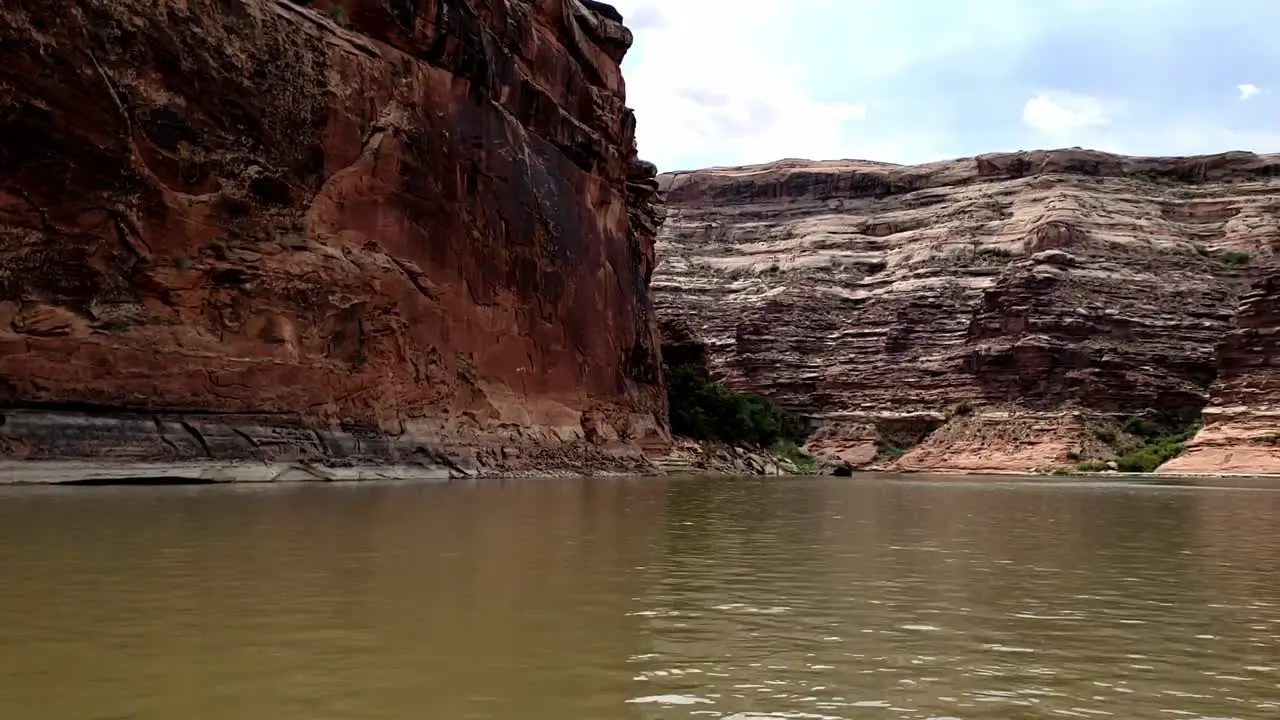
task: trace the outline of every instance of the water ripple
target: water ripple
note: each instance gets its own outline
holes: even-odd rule
[[[0,495],[0,619],[0,717],[39,720],[100,717],[307,720],[423,717],[453,720],[602,718],[755,720],[810,719],[1006,720],[1010,718],[1255,718],[1280,716],[1280,532],[1280,493],[1126,486],[938,481],[697,479],[632,481],[591,479],[422,486],[52,492]]]
[[[1260,543],[1280,550],[1271,534],[1243,537],[1230,522],[1218,525],[1205,503],[1229,503],[1229,494],[1160,497],[1161,493],[1011,491],[1004,496],[939,487],[893,488],[876,503],[857,503],[859,493],[826,485],[819,501],[772,504],[766,517],[746,518],[750,506],[711,503],[693,510],[704,543],[668,545],[665,558],[650,567],[664,581],[639,602],[700,613],[682,632],[698,636],[698,642],[686,645],[655,618],[649,624],[650,663],[671,669],[689,662],[716,668],[696,689],[714,702],[698,707],[698,716],[726,718],[861,717],[870,711],[894,718],[1119,717],[1151,716],[1232,717],[1275,706],[1274,612],[1280,593],[1261,573],[1277,568],[1274,557],[1256,551]],[[662,689],[673,675],[640,672],[636,682]],[[1218,553],[1240,554],[1239,542],[1252,549],[1253,566],[1223,559]],[[689,717],[692,713],[672,705],[646,719]],[[897,501],[913,510],[894,515]]]

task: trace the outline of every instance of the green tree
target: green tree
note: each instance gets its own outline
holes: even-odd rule
[[[803,423],[780,409],[766,398],[734,391],[712,380],[697,365],[680,365],[667,368],[666,376],[672,433],[698,440],[717,441],[732,445],[772,446],[781,441],[801,445],[808,434]]]

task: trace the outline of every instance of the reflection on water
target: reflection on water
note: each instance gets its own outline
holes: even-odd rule
[[[0,496],[0,718],[67,720],[381,718],[570,720],[581,718],[959,718],[1114,717],[1258,718],[1280,715],[1280,490],[807,479],[531,481],[442,486],[389,485],[232,488],[11,489]]]

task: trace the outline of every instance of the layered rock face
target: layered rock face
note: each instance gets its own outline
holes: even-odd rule
[[[1280,474],[1280,275],[1270,275],[1252,287],[1242,300],[1233,328],[1218,346],[1219,373],[1212,390],[1211,404],[1203,410],[1204,427],[1187,445],[1187,451],[1159,468],[1162,473],[1222,472]]]
[[[654,167],[635,158],[634,118],[626,106],[619,64],[632,38],[611,6],[583,0],[344,0],[335,3],[270,0],[6,0],[0,11],[0,372],[0,455],[25,458],[92,456],[155,460],[210,457],[391,462],[453,449],[449,462],[472,466],[531,458],[541,449],[667,437],[658,341],[646,283],[654,267]]]
[[[1231,330],[1239,296],[1268,267],[1279,227],[1280,157],[1237,153],[1192,158],[1134,158],[1078,149],[981,156],[912,167],[853,161],[797,161],[662,175],[669,215],[659,237],[655,295],[660,314],[686,320],[710,343],[715,373],[732,386],[768,396],[817,422],[813,448],[861,464],[896,459],[896,467],[1024,470],[1060,462],[1097,443],[1094,421],[1155,410],[1175,423],[1193,421],[1206,404],[1218,370],[1215,346]]]

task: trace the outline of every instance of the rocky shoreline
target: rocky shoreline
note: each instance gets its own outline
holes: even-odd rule
[[[0,485],[134,485],[326,482],[392,480],[446,482],[453,478],[447,468],[430,468],[399,466],[381,467],[326,468],[299,463],[204,462],[188,463],[92,462],[87,461],[52,460],[48,461],[0,461]]]
[[[981,475],[1031,478],[1064,477],[1133,480],[1260,477],[1256,472],[1182,470],[1173,462],[1154,473],[1120,472],[1113,461],[1099,466],[1111,469],[1086,470],[1083,465],[1050,461],[1028,468],[998,460],[1023,457],[1012,447],[972,446],[967,464],[952,458],[950,467],[876,454],[877,445],[835,447],[818,438],[809,444],[815,455],[681,439],[642,450],[627,442],[601,443],[574,441],[550,444],[544,439],[509,438],[505,444],[439,445],[407,433],[392,435],[373,427],[316,428],[278,418],[59,411],[22,409],[0,413],[0,485],[37,484],[89,485],[387,481],[392,480],[439,482],[468,479],[526,477],[700,475],[775,476],[828,475],[854,477],[863,474],[948,477]],[[958,448],[956,437],[938,439],[939,447]],[[1027,446],[1038,452],[1047,446],[1041,437]]]
[[[551,441],[548,430],[540,436],[523,430],[498,437],[489,434],[471,443],[440,444],[436,433],[403,431],[393,434],[372,426],[318,427],[296,418],[33,410],[25,409],[0,412],[0,482],[36,482],[43,475],[59,478],[57,482],[159,479],[169,478],[213,482],[259,482],[301,480],[417,479],[432,480],[523,475],[588,474],[636,474],[653,468],[644,453],[632,443],[623,442]]]
[[[939,480],[982,477],[1032,482],[1077,481],[1099,481],[1163,485],[1186,482],[1213,485],[1218,481],[1253,481],[1260,486],[1271,486],[1277,476],[1252,473],[1193,472],[1132,473],[1111,471],[1095,472],[1064,472],[909,470],[882,468],[847,469],[830,464],[814,472],[801,472],[782,459],[742,449],[717,449],[705,451],[677,451],[625,469],[561,468],[557,470],[502,470],[493,468],[471,473],[440,465],[360,465],[341,467],[295,462],[220,462],[211,460],[185,463],[65,460],[20,461],[0,460],[0,486],[96,486],[388,482],[425,482],[434,483],[511,478],[713,476],[739,477],[770,476],[781,479],[820,475],[842,477],[855,482],[861,477]]]
[[[770,453],[688,441],[652,447],[647,453],[626,442],[600,443],[573,441],[551,444],[544,439],[479,442],[475,444],[442,446],[409,434],[391,435],[373,427],[319,428],[275,418],[260,418],[34,410],[10,410],[0,413],[0,484],[65,484],[327,482],[378,480],[444,481],[473,478],[686,474],[789,475],[804,471],[794,463]]]

